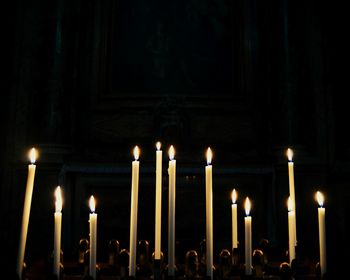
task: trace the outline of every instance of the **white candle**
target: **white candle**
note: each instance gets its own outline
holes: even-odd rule
[[[245,203],[245,210],[246,214],[245,221],[245,274],[247,275],[251,275],[252,273],[252,223],[252,219],[250,215],[250,210],[251,206],[249,198],[247,196]]]
[[[96,278],[96,264],[97,244],[97,214],[93,212],[95,212],[95,200],[93,196],[91,196],[89,202],[91,212],[89,216],[90,228],[90,250],[89,271],[89,275],[95,280]]]
[[[129,247],[130,245],[129,264],[129,276],[134,277],[136,276],[136,262],[137,230],[137,226],[138,204],[138,199],[139,177],[139,160],[138,162],[140,151],[138,147],[139,146],[135,146],[134,151],[134,156],[135,160],[132,163],[132,173],[131,196],[131,202],[130,225],[130,242]]]
[[[54,245],[53,266],[53,274],[57,276],[57,279],[60,279],[60,263],[61,241],[61,236],[62,214],[62,200],[61,189],[59,186],[56,188],[55,195],[56,200],[55,203],[54,224]]]
[[[169,167],[168,171],[169,177],[169,207],[168,212],[169,210],[168,225],[168,276],[175,276],[175,219],[176,185],[176,160],[174,159],[175,151],[173,146],[170,146],[169,151]]]
[[[237,198],[237,194],[235,189],[234,188],[231,195],[232,201],[232,206],[231,204],[232,214],[232,248],[236,248],[238,247],[238,243],[237,224],[237,206],[236,202]]]
[[[207,150],[207,166],[205,167],[206,181],[206,258],[207,272],[207,276],[213,279],[213,221],[212,190],[212,167],[211,163],[212,159],[212,152],[209,147]]]
[[[294,212],[294,220],[293,224],[294,236],[294,240],[295,246],[297,246],[296,219],[296,210],[295,193],[294,174],[293,152],[293,150],[289,148],[287,150],[288,164],[289,184],[290,197],[291,201],[292,209]]]
[[[161,221],[162,199],[162,151],[160,150],[161,146],[161,142],[157,142],[156,147],[157,148],[156,155],[156,198],[155,219],[155,258],[156,260],[160,260],[161,245]]]
[[[317,190],[316,197],[319,205],[318,212],[319,233],[319,242],[320,256],[320,260],[321,278],[323,278],[323,276],[326,272],[327,270],[326,257],[326,237],[325,216],[325,208],[323,207],[324,201],[324,197],[322,193],[318,191]]]
[[[289,262],[291,265],[294,258],[295,260],[295,240],[294,233],[295,235],[294,228],[295,213],[292,206],[292,202],[289,196],[287,204],[288,208],[288,225],[289,243]]]
[[[35,163],[37,155],[36,151],[33,147],[30,151],[29,156],[31,163],[28,167],[28,172],[26,188],[24,204],[21,230],[20,234],[18,251],[17,264],[16,270],[20,280],[22,278],[22,274],[24,259],[26,243],[28,228],[30,213],[34,181],[36,167]]]

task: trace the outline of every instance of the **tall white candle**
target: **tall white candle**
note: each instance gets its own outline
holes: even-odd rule
[[[169,202],[168,233],[168,276],[175,276],[175,214],[176,192],[176,160],[174,159],[175,151],[173,146],[170,146],[169,151],[169,167],[168,171],[169,177]]]
[[[138,199],[139,177],[139,160],[138,162],[140,151],[138,147],[139,146],[135,146],[134,151],[134,156],[135,160],[132,163],[132,173],[131,196],[131,202],[130,225],[130,242],[129,247],[130,245],[129,264],[129,276],[134,277],[136,276],[136,261],[137,231],[137,227],[138,205]]]
[[[60,279],[60,263],[61,241],[61,236],[62,214],[62,201],[61,188],[58,186],[55,191],[55,203],[54,224],[54,245],[53,266],[53,274],[57,276],[57,279]]]
[[[234,188],[231,195],[232,201],[231,209],[232,211],[232,248],[236,248],[238,247],[238,243],[237,224],[237,204],[236,202],[237,198],[237,194],[235,189]]]
[[[161,244],[161,222],[162,200],[162,151],[160,150],[161,146],[161,142],[157,142],[156,147],[157,148],[156,155],[156,198],[155,219],[155,258],[156,260],[160,260]]]
[[[297,245],[297,239],[296,220],[296,211],[295,192],[294,173],[293,153],[293,150],[289,148],[287,150],[288,164],[289,184],[290,197],[292,206],[292,210],[294,211],[294,220],[293,224],[294,236],[294,241],[296,247]]]
[[[294,228],[295,212],[294,212],[291,200],[289,196],[287,204],[288,208],[288,225],[289,243],[289,262],[291,265],[294,258],[295,260],[295,240],[294,233],[295,235]]]
[[[33,147],[30,151],[29,156],[31,164],[28,167],[28,173],[26,187],[24,205],[23,209],[22,222],[21,230],[20,234],[18,252],[16,272],[20,280],[22,279],[22,275],[24,259],[26,243],[28,228],[30,213],[34,181],[36,167],[35,163],[37,155],[36,151]]]
[[[247,196],[245,203],[245,210],[246,214],[245,221],[245,274],[247,275],[251,275],[252,273],[252,219],[250,215],[250,210],[251,206],[249,198]]]
[[[212,159],[212,151],[208,147],[206,157],[207,155],[207,166],[205,167],[206,181],[206,258],[207,272],[207,276],[213,279],[213,216],[212,193],[212,167],[211,163]]]
[[[318,191],[317,190],[316,197],[319,205],[318,212],[319,233],[319,240],[320,258],[321,278],[323,278],[323,275],[327,272],[326,255],[326,236],[325,215],[325,208],[323,207],[324,201],[324,197],[322,193]]]
[[[89,270],[89,275],[95,280],[96,278],[96,265],[97,245],[97,215],[95,212],[95,200],[93,196],[91,196],[89,202],[91,212],[89,216],[90,228],[90,249]]]

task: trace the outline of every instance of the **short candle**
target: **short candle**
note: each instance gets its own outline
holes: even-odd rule
[[[58,280],[59,278],[60,280],[60,263],[61,241],[61,237],[62,215],[62,197],[61,190],[60,186],[58,186],[55,191],[55,203],[54,224],[54,242],[53,271],[54,275],[56,275]]]
[[[168,275],[174,277],[175,275],[175,220],[176,186],[176,161],[174,158],[175,154],[175,150],[172,145],[169,149],[169,167],[168,171],[169,175],[169,203],[168,208],[169,206],[168,229]]]
[[[323,276],[326,272],[327,270],[326,257],[326,236],[325,215],[325,209],[323,205],[324,203],[324,197],[322,193],[318,191],[317,191],[316,195],[316,199],[319,205],[318,212],[319,232],[319,242],[320,256],[320,260],[321,278],[323,278]]]
[[[245,207],[246,217],[244,218],[245,222],[245,274],[247,275],[251,275],[252,273],[252,217],[250,216],[250,212],[251,206],[249,198],[247,196],[245,203]]]
[[[234,188],[231,195],[232,201],[231,209],[232,211],[232,247],[233,249],[238,247],[238,243],[237,224],[237,204],[236,202],[237,198],[237,194],[235,189]]]
[[[89,204],[91,212],[89,216],[90,230],[90,249],[89,270],[89,275],[95,280],[96,278],[96,264],[97,244],[97,215],[95,212],[95,200],[93,196],[91,196],[89,202]]]

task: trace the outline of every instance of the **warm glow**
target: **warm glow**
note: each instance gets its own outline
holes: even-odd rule
[[[288,211],[292,211],[293,209],[292,201],[290,197],[288,197],[287,201],[287,205]]]
[[[139,147],[137,146],[136,145],[133,151],[134,156],[135,160],[138,160],[139,159],[140,151]]]
[[[55,191],[55,200],[56,198],[55,205],[55,211],[57,212],[61,212],[62,210],[62,195],[60,186],[58,186]]]
[[[158,141],[156,144],[156,149],[159,151],[161,147],[161,143]]]
[[[32,148],[29,153],[29,158],[31,163],[34,164],[36,162],[37,154],[36,149],[34,148]]]
[[[91,212],[95,212],[95,200],[93,195],[92,194],[89,200],[89,204]]]
[[[235,189],[234,188],[231,194],[232,202],[234,204],[235,204],[237,199],[237,194]]]
[[[212,152],[210,148],[211,147],[208,147],[206,155],[207,159],[207,164],[210,165],[212,160],[213,154],[212,156]]]
[[[293,157],[293,150],[289,148],[287,150],[287,156],[289,161],[292,161]]]
[[[323,207],[324,202],[324,198],[323,194],[319,191],[317,191],[316,194],[316,199],[320,207]]]
[[[172,160],[174,159],[175,154],[175,150],[173,146],[174,145],[171,145],[168,152],[169,156],[169,159]]]
[[[251,208],[251,204],[249,199],[247,196],[245,203],[245,211],[247,216],[249,216]]]

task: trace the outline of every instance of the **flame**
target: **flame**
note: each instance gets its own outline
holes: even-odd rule
[[[251,204],[249,198],[247,197],[245,201],[245,211],[247,216],[249,216],[251,208]]]
[[[208,147],[206,155],[207,159],[207,164],[210,165],[212,160],[213,155],[211,150],[210,147]]]
[[[55,191],[55,200],[56,198],[55,204],[55,208],[56,212],[61,212],[62,210],[62,194],[60,186],[57,186],[56,190]]]
[[[158,141],[156,144],[156,149],[159,151],[161,147],[161,142]]]
[[[237,194],[235,189],[234,188],[231,194],[232,203],[235,204],[237,199]]]
[[[287,201],[287,205],[288,211],[292,211],[293,209],[292,201],[290,197],[288,197]]]
[[[29,153],[29,158],[31,163],[34,164],[35,164],[37,156],[37,153],[35,148],[32,148]]]
[[[288,148],[286,153],[289,161],[292,161],[293,159],[293,150],[289,148]]]
[[[136,145],[133,151],[134,156],[135,160],[138,160],[139,159],[140,151],[139,147],[137,146]]]
[[[320,207],[323,207],[324,202],[324,198],[323,194],[319,191],[317,191],[316,194],[316,199]]]
[[[174,147],[172,146],[174,145],[171,145],[168,152],[169,156],[169,159],[172,160],[174,159],[175,151]]]
[[[93,195],[92,194],[89,200],[89,204],[91,212],[95,212],[95,200]]]

